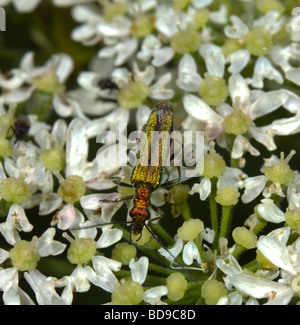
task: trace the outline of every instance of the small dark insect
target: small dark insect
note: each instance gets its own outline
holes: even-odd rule
[[[103,79],[102,79],[98,81],[97,85],[103,90],[107,89],[114,90],[119,90],[119,89],[118,85],[110,78],[108,77]]]
[[[31,126],[30,121],[27,115],[23,114],[20,114],[15,122],[14,127],[14,134],[16,138],[16,142],[17,141],[23,140],[27,135],[30,127]]]

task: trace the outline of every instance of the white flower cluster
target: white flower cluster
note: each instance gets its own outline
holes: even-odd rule
[[[293,16],[286,13],[280,1],[229,1],[239,14],[232,14],[232,7],[222,4],[215,8],[212,0],[114,0],[52,0],[52,6],[67,8],[77,25],[69,35],[72,40],[95,50],[96,55],[76,77],[78,87],[69,88],[68,83],[77,65],[71,54],[55,53],[42,67],[34,63],[34,52],[29,49],[20,60],[19,67],[0,72],[0,228],[1,238],[0,257],[0,288],[4,304],[71,304],[77,292],[86,293],[93,285],[113,294],[126,284],[117,274],[128,277],[140,288],[147,283],[138,303],[165,304],[172,299],[169,286],[153,276],[148,282],[149,258],[165,259],[166,274],[181,271],[184,264],[187,278],[191,272],[195,281],[193,294],[186,293],[188,304],[198,295],[193,304],[202,300],[208,304],[286,304],[299,302],[300,291],[300,173],[290,168],[289,161],[295,154],[294,150],[286,157],[273,155],[262,163],[259,172],[247,166],[247,154],[262,159],[266,153],[277,150],[276,137],[299,134],[300,128],[300,35]],[[96,137],[101,132],[114,132],[120,141],[119,125],[133,120],[137,129],[141,129],[157,101],[170,101],[174,106],[175,122],[187,131],[203,131],[205,135],[204,173],[200,178],[190,179],[188,195],[199,194],[196,217],[208,224],[193,235],[190,229],[169,237],[155,221],[153,227],[172,248],[153,249],[151,242],[146,249],[135,244],[146,256],[132,257],[125,268],[118,258],[104,256],[104,249],[115,246],[127,233],[110,223],[118,211],[123,211],[122,202],[115,199],[133,194],[129,189],[110,192],[116,185],[109,177],[116,177],[130,183],[130,171],[119,163],[103,166],[96,160]],[[0,0],[0,7],[13,5],[17,15],[30,12],[34,15],[43,4],[40,0]],[[61,278],[43,274],[38,263],[47,262],[49,256],[61,257],[66,270]],[[186,199],[172,206],[172,213],[192,220]],[[242,227],[231,229],[231,219],[236,216],[234,207],[237,203],[253,207],[249,216],[242,209],[237,217]],[[151,203],[159,208],[166,202],[166,189],[158,189],[151,197]],[[34,294],[23,290],[18,278],[22,272]],[[27,114],[28,126],[17,122],[19,110]],[[249,251],[252,257],[244,266],[238,258]],[[229,152],[229,161],[217,154],[217,147]],[[210,220],[201,214],[205,204],[210,207]],[[130,217],[124,212],[123,223],[130,223]],[[34,233],[39,224],[43,226],[43,232]],[[95,224],[103,224],[99,234]],[[119,144],[111,143],[111,152]],[[128,289],[128,301],[134,301]],[[119,302],[112,297],[112,304]],[[152,248],[153,254],[146,255]]]

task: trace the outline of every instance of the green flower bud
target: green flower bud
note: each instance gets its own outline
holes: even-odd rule
[[[181,299],[184,295],[187,288],[187,284],[188,284],[184,276],[180,273],[172,273],[167,279],[167,287],[168,291],[167,295],[169,299],[173,301],[177,301]]]
[[[298,212],[294,210],[290,210],[286,212],[285,211],[284,218],[285,216],[285,220],[288,226],[292,228],[291,229],[295,231],[299,234],[300,234],[300,216]]]
[[[190,2],[190,0],[174,0],[173,2],[173,6],[174,10],[178,11],[182,11],[183,10],[187,7]]]
[[[177,184],[170,189],[166,198],[167,203],[172,204],[179,204],[184,202],[187,201],[189,194],[190,189],[189,185],[183,184]]]
[[[212,280],[206,280],[203,284],[201,288],[201,295],[204,299],[206,304],[209,305],[216,305],[220,298],[227,296],[227,291],[225,287],[224,283],[218,281],[214,279],[210,279]]]
[[[228,55],[237,51],[245,47],[240,43],[241,42],[237,39],[233,39],[227,38],[229,39],[225,39],[224,45],[222,47],[222,51],[224,55],[224,56],[228,56]]]
[[[65,167],[65,151],[57,146],[54,148],[48,149],[41,152],[39,158],[39,160],[43,162],[48,170],[52,172],[55,171],[62,171]]]
[[[146,83],[140,80],[138,81],[134,81],[130,83],[123,86],[118,93],[118,97],[117,99],[120,106],[126,109],[133,109],[139,107],[149,95],[149,88]]]
[[[186,220],[180,228],[178,228],[177,233],[178,237],[182,239],[183,240],[188,241],[192,240],[198,236],[204,229],[204,224],[201,220],[192,218],[187,221]]]
[[[181,30],[176,33],[171,37],[170,42],[171,47],[175,53],[182,54],[186,54],[196,52],[199,48],[201,44],[202,40],[201,34],[196,30],[192,28],[189,28],[185,30]]]
[[[12,156],[14,152],[14,148],[13,147],[10,143],[8,139],[5,138],[13,135],[13,131],[14,121],[15,108],[16,110],[16,105],[10,105],[8,112],[5,114],[0,116],[0,158],[6,158]]]
[[[70,246],[67,252],[67,257],[71,264],[81,264],[86,263],[91,260],[91,258],[95,255],[97,246],[97,242],[94,240],[90,238],[76,238],[75,240],[71,242]]]
[[[76,175],[72,175],[65,178],[67,179],[62,179],[60,182],[60,187],[59,187],[57,192],[62,198],[66,203],[72,204],[80,200],[80,199],[85,193],[86,189],[82,177]]]
[[[32,193],[28,184],[21,178],[9,177],[5,179],[3,179],[0,183],[0,197],[5,200],[5,201],[10,202],[17,204],[23,204],[28,201],[29,201],[32,195]]]
[[[230,186],[222,186],[224,187],[220,187],[217,191],[217,194],[215,198],[216,202],[223,206],[230,206],[235,205],[238,203],[238,199],[240,195],[240,194],[237,188]]]
[[[205,155],[204,158],[204,169],[202,175],[204,177],[210,178],[217,177],[223,174],[226,170],[226,165],[225,161],[220,155],[216,154],[216,152],[214,148],[215,144],[214,142],[210,142],[210,150],[209,154]]]
[[[14,267],[15,267],[20,271],[31,271],[35,269],[40,258],[39,252],[35,245],[36,241],[37,241],[37,237],[33,237],[32,241],[21,240],[15,243],[14,247],[10,250],[9,255],[10,258]]]
[[[199,89],[199,94],[202,98],[208,105],[215,106],[225,102],[229,94],[229,90],[227,85],[225,79],[222,78],[218,76],[212,76],[207,73],[205,73],[204,78],[200,84]]]
[[[137,305],[142,301],[143,297],[144,290],[142,286],[137,282],[134,281],[130,279],[126,280],[122,279],[121,282],[120,286],[117,286],[112,293],[112,295],[111,300],[113,305]]]
[[[244,227],[237,227],[233,230],[232,235],[235,242],[239,245],[247,249],[251,249],[256,247],[257,241],[257,237],[254,233],[243,226]]]
[[[5,139],[7,135],[14,125],[15,117],[16,104],[11,104],[9,107],[7,114],[1,115],[0,118],[0,137],[1,139]]]
[[[227,134],[231,134],[238,135],[243,134],[247,132],[252,123],[252,120],[250,116],[244,113],[239,109],[240,105],[240,101],[238,97],[233,106],[233,112],[224,117],[224,120],[222,125],[224,130]]]
[[[14,150],[8,139],[2,138],[0,138],[0,158],[6,158],[12,156],[14,152]]]
[[[125,14],[127,10],[127,4],[124,2],[112,2],[107,0],[102,3],[103,7],[103,13],[105,20],[109,22],[112,21],[113,18],[117,16],[121,16]]]
[[[283,185],[287,185],[295,179],[296,175],[294,171],[292,171],[288,164],[288,163],[291,158],[295,153],[293,149],[288,156],[284,159],[284,154],[285,153],[281,152],[280,157],[280,162],[272,166],[265,166],[263,171],[265,175],[271,182],[275,183],[277,182]]]
[[[121,243],[118,243],[114,248],[112,251],[112,259],[113,259],[122,263],[122,265],[128,265],[131,259],[135,257],[137,253],[137,250],[135,246],[125,242]]]
[[[133,22],[131,26],[131,32],[132,36],[140,38],[145,37],[150,34],[151,34],[154,29],[154,24],[155,20],[153,16],[150,15],[140,14],[138,15],[137,15]]]
[[[256,0],[256,7],[261,13],[265,14],[270,10],[275,10],[279,12],[280,14],[284,12],[285,8],[281,2],[277,0]]]
[[[262,27],[258,26],[251,30],[245,35],[244,40],[246,44],[246,47],[251,54],[255,56],[264,56],[268,54],[272,49],[273,46],[272,35]]]
[[[199,29],[206,25],[209,20],[209,16],[210,12],[208,9],[201,9],[203,10],[196,11],[194,14],[194,27],[195,29]]]
[[[64,92],[65,90],[65,86],[59,82],[58,77],[51,71],[47,73],[32,80],[32,84],[36,87],[37,90],[50,94],[60,94]]]

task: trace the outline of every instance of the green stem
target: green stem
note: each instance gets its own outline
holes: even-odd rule
[[[175,271],[172,271],[172,270],[165,267],[159,266],[151,263],[150,262],[148,267],[149,269],[150,270],[160,273],[168,275],[172,274]]]
[[[210,212],[212,229],[214,230],[215,234],[214,242],[213,243],[212,248],[215,249],[216,249],[218,242],[218,221],[217,204],[215,200],[216,192],[216,187],[217,179],[213,178],[211,180],[211,192],[209,196],[209,200]]]
[[[222,206],[222,215],[220,233],[219,238],[223,237],[226,238],[227,238],[228,230],[230,226],[230,223],[232,206]]]
[[[185,201],[179,204],[178,205],[179,208],[185,221],[189,220],[192,216],[191,215],[191,211],[189,206],[187,202],[188,201]]]
[[[244,268],[242,269],[245,269],[252,272],[256,272],[258,269],[262,268],[261,264],[256,261],[257,260],[253,260],[242,267]]]
[[[169,245],[173,245],[174,243],[173,239],[165,229],[158,223],[156,224],[152,223],[151,226],[159,236],[161,238],[166,241]]]
[[[197,247],[202,261],[204,264],[206,261],[206,259],[203,253],[201,244],[199,240],[199,237],[198,236],[193,240]]]
[[[247,249],[239,245],[238,244],[232,254],[232,256],[236,258],[245,250]]]
[[[258,219],[257,223],[256,225],[253,230],[253,231],[256,235],[267,225],[267,221],[263,220],[259,218]]]

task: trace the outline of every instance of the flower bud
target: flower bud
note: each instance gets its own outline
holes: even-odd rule
[[[204,299],[206,304],[209,305],[216,305],[220,298],[226,296],[227,296],[227,291],[225,287],[224,283],[218,281],[214,279],[210,279],[212,280],[206,280],[203,284],[201,288],[201,294]]]
[[[40,259],[39,251],[35,245],[36,241],[37,241],[37,237],[33,237],[32,241],[21,240],[15,243],[14,247],[10,250],[9,255],[11,259],[13,266],[17,268],[20,271],[31,271],[36,268],[37,264]]]
[[[71,264],[81,264],[86,263],[91,260],[91,258],[95,255],[97,246],[97,242],[94,240],[90,238],[76,238],[76,239],[72,241],[69,248],[67,252],[67,257]]]
[[[201,34],[196,30],[192,28],[189,28],[185,30],[180,30],[171,37],[170,42],[171,47],[175,53],[182,54],[186,54],[196,52],[199,48],[201,44],[202,40]]]
[[[202,98],[208,105],[215,106],[225,102],[229,94],[229,90],[227,85],[225,79],[222,78],[218,76],[212,76],[207,73],[206,73],[203,80],[202,81],[199,86],[199,94]]]
[[[232,235],[235,242],[239,245],[247,249],[251,249],[256,247],[257,241],[257,237],[254,233],[243,226],[244,227],[237,227],[233,230]]]
[[[60,182],[60,186],[57,191],[58,193],[66,203],[72,204],[80,200],[80,199],[84,194],[86,190],[82,177],[75,175],[71,175],[66,178],[67,179],[62,179]]]
[[[5,179],[3,179],[0,183],[0,197],[5,200],[5,201],[10,202],[17,204],[22,204],[30,200],[32,193],[28,184],[20,176],[18,179],[14,177],[9,177]]]
[[[210,178],[217,177],[223,174],[226,170],[226,165],[225,161],[220,155],[216,154],[216,152],[214,148],[214,142],[210,142],[210,150],[209,154],[205,155],[204,158],[204,169],[202,175],[204,177]]]
[[[149,94],[149,88],[146,83],[140,80],[136,81],[133,81],[123,86],[120,90],[118,94],[118,98],[117,99],[120,106],[125,109],[133,109],[139,107],[148,96]]]
[[[216,202],[223,206],[232,206],[237,204],[238,203],[238,199],[240,195],[238,189],[232,186],[222,186],[224,187],[220,187],[217,191],[217,194],[215,198]]]
[[[292,171],[288,164],[288,163],[291,158],[295,153],[295,152],[293,149],[288,156],[284,159],[284,154],[282,151],[280,157],[280,162],[272,166],[265,166],[263,171],[266,176],[271,182],[275,183],[277,182],[283,185],[287,185],[295,179],[296,175],[294,171]]]
[[[204,229],[204,223],[199,219],[194,219],[192,218],[187,221],[185,221],[181,227],[177,229],[177,235],[183,240],[188,241],[192,240],[198,236]]]
[[[273,46],[272,36],[266,29],[261,26],[258,26],[251,30],[245,35],[244,40],[246,44],[246,47],[251,54],[255,56],[264,56],[266,55],[272,50]]]
[[[167,283],[168,293],[167,295],[169,299],[173,301],[177,301],[181,299],[184,295],[187,288],[187,282],[184,276],[180,273],[172,273],[167,279]]]
[[[113,305],[137,305],[142,301],[143,297],[144,290],[141,284],[130,279],[126,280],[122,278],[120,286],[117,286],[112,293],[111,301]]]
[[[112,259],[116,260],[122,263],[122,265],[128,265],[131,259],[135,257],[137,253],[137,250],[135,246],[125,242],[121,243],[118,243],[114,248],[112,251]]]

